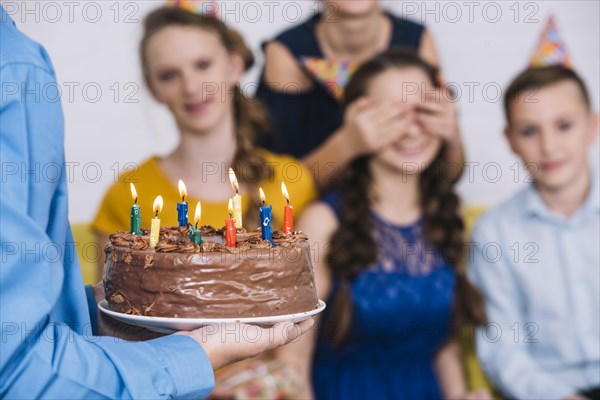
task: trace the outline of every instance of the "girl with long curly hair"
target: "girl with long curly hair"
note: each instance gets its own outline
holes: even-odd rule
[[[468,283],[461,268],[464,226],[460,214],[459,199],[454,191],[454,178],[449,160],[448,148],[441,136],[433,133],[420,117],[437,107],[436,96],[441,96],[436,69],[413,53],[391,50],[368,61],[359,68],[346,88],[345,104],[351,105],[366,95],[373,101],[401,102],[403,112],[397,118],[389,119],[378,127],[382,135],[391,130],[399,130],[399,139],[375,154],[354,159],[340,176],[335,190],[305,210],[299,225],[315,245],[315,271],[319,296],[327,300],[328,307],[322,316],[316,339],[311,336],[280,350],[280,356],[295,365],[312,391],[305,394],[319,398],[393,398],[397,399],[488,398],[488,392],[468,392],[463,375],[458,342],[451,340],[452,328],[467,323],[484,323],[480,296]]]

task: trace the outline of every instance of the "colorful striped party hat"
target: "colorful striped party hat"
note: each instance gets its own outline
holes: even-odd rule
[[[333,60],[329,60],[316,57],[305,57],[301,59],[301,63],[307,72],[315,78],[336,100],[340,101],[343,99],[345,87],[356,70],[359,66],[359,62]]]
[[[193,0],[167,0],[166,5],[170,7],[174,7],[186,10],[197,14],[204,15],[211,17],[216,17],[219,9],[217,1]]]
[[[572,66],[571,58],[563,41],[559,33],[555,19],[552,15],[548,21],[546,26],[541,35],[539,43],[536,50],[530,60],[529,65],[531,67],[542,67],[555,65],[559,65],[571,68]]]

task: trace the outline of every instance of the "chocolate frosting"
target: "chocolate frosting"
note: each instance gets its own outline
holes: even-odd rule
[[[202,227],[203,242],[199,247],[189,240],[187,228],[161,228],[159,241],[155,249],[149,249],[149,231],[144,229],[142,236],[120,232],[112,235],[105,251],[107,256],[103,278],[106,296],[110,309],[119,312],[150,316],[190,318],[234,318],[275,316],[307,311],[318,307],[309,247],[306,236],[301,231],[288,236],[276,231],[273,236],[276,247],[261,239],[260,232],[246,232],[242,229],[238,229],[236,249],[224,247],[223,230],[216,230],[210,227]]]

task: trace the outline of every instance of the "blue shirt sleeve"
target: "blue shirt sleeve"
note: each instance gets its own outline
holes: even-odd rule
[[[2,165],[2,189],[0,193],[0,256],[2,260],[0,271],[0,315],[1,331],[0,372],[0,398],[199,398],[208,395],[214,384],[213,372],[207,356],[201,346],[190,337],[174,335],[146,342],[133,343],[110,337],[97,337],[91,333],[90,318],[80,271],[67,218],[67,179],[64,167],[64,150],[62,108],[51,90],[57,86],[50,61],[35,55],[34,48],[23,41],[3,21],[1,26],[0,83],[2,87],[0,107],[0,158]],[[20,49],[36,62],[14,58]]]

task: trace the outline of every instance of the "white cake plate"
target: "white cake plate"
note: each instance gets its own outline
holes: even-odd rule
[[[276,323],[286,322],[291,323],[297,323],[322,312],[326,306],[325,301],[319,300],[318,308],[304,312],[292,314],[266,317],[234,318],[178,318],[154,317],[126,314],[113,311],[109,309],[107,301],[104,299],[97,304],[101,312],[122,322],[146,328],[156,332],[170,334],[181,330],[186,331],[197,329],[210,324],[219,323],[242,323],[269,327]]]

